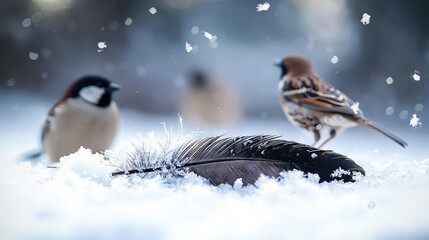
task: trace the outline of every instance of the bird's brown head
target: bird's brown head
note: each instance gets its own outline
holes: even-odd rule
[[[310,62],[305,58],[303,56],[295,55],[291,55],[293,56],[288,56],[284,58],[275,65],[279,66],[281,69],[281,78],[282,78],[287,75],[291,77],[301,76],[304,75],[313,74],[314,72]]]

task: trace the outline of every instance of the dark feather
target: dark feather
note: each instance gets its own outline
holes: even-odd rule
[[[112,176],[137,173],[146,173],[158,171],[162,169],[172,171],[173,169],[189,171],[208,179],[212,184],[217,185],[224,183],[233,184],[237,179],[241,178],[244,184],[253,184],[262,174],[271,177],[279,177],[282,171],[299,170],[306,174],[311,173],[320,175],[320,182],[338,180],[346,182],[354,181],[353,176],[361,174],[365,175],[364,169],[348,158],[335,152],[322,150],[298,143],[279,139],[278,136],[262,135],[260,136],[245,136],[234,138],[224,138],[220,136],[191,141],[176,148],[173,152],[170,159],[157,164],[150,164],[144,150],[135,155],[137,159],[132,159],[123,167],[116,172],[112,173]],[[338,169],[346,170],[351,174],[338,174]]]

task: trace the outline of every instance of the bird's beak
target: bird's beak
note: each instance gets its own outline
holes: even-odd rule
[[[282,59],[276,59],[273,61],[273,65],[277,66],[278,67],[282,67]]]
[[[107,87],[107,91],[112,93],[113,92],[114,92],[121,89],[122,87],[119,85],[115,83],[109,83],[111,84]]]

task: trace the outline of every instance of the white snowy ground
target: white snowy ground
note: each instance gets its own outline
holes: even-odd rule
[[[21,161],[22,154],[37,148],[41,125],[51,104],[34,97],[2,92],[0,96],[1,117],[0,156],[0,239],[346,239],[429,239],[429,153],[424,125],[418,130],[406,126],[395,131],[409,142],[409,148],[403,149],[387,139],[360,128],[350,129],[339,136],[328,147],[353,159],[366,169],[367,176],[359,182],[345,184],[336,182],[319,184],[310,179],[303,178],[300,172],[285,173],[280,182],[262,177],[255,186],[243,187],[239,185],[215,187],[209,185],[202,179],[192,174],[175,183],[163,183],[161,179],[146,179],[118,177],[113,179],[109,177],[110,168],[104,165],[102,155],[94,155],[84,150],[63,159],[61,169],[51,169],[40,163]],[[173,116],[148,116],[134,111],[123,111],[121,129],[113,150],[119,152],[141,133],[143,137],[152,130],[162,135],[162,129],[159,122],[163,121],[177,129],[177,119]],[[312,138],[290,127],[286,120],[257,120],[246,120],[242,125],[220,130],[208,130],[206,135],[225,133],[229,136],[244,134],[281,134],[287,139],[303,142],[311,142]],[[195,126],[188,124],[185,117],[185,132],[191,132]]]

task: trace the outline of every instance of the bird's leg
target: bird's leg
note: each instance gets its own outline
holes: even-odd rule
[[[330,137],[323,142],[318,148],[322,148],[322,147],[336,136],[336,131],[335,129],[331,129],[330,133]]]
[[[314,147],[318,141],[319,141],[321,136],[320,135],[320,131],[316,129],[313,130],[314,136],[314,143],[310,146],[313,146]]]

